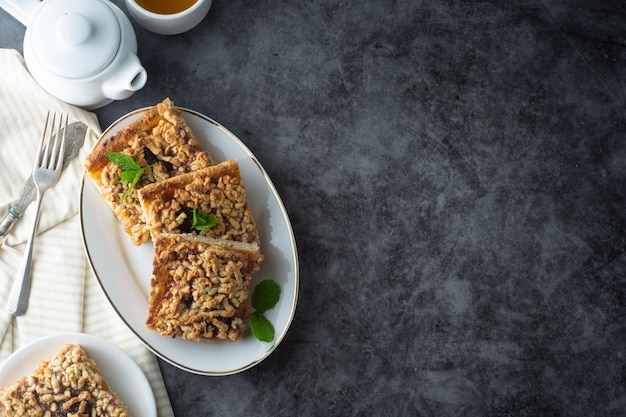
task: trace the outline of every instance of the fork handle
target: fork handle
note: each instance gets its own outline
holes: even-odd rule
[[[7,310],[14,316],[19,316],[24,314],[28,307],[29,296],[30,292],[31,274],[32,259],[34,240],[38,226],[40,214],[40,209],[43,195],[38,192],[36,206],[36,215],[34,224],[30,235],[28,239],[26,249],[19,269],[12,287],[7,304]]]

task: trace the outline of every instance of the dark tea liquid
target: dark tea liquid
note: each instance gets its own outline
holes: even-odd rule
[[[198,0],[135,0],[138,5],[147,10],[154,13],[161,14],[173,14],[181,12],[191,7]]]

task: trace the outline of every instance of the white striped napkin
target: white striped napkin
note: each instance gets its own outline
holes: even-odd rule
[[[26,211],[0,249],[0,362],[5,360],[14,350],[40,337],[66,332],[84,332],[107,339],[124,349],[140,366],[151,383],[156,398],[159,417],[171,417],[173,413],[156,358],[124,324],[107,301],[89,267],[82,244],[78,212],[80,186],[82,178],[82,162],[95,143],[101,131],[97,119],[94,114],[60,101],[45,92],[31,77],[20,54],[16,50],[0,49],[0,216],[5,214],[30,173],[48,110],[68,112],[69,122],[82,121],[90,128],[78,156],[67,167],[58,183],[46,192],[41,210],[40,226],[33,254],[31,294],[29,308],[25,315],[14,318],[5,309],[9,291],[23,254],[26,239],[34,220],[34,206]]]

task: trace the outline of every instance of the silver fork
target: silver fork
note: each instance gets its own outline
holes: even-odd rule
[[[33,227],[27,243],[26,250],[20,268],[16,277],[8,300],[7,309],[12,315],[17,316],[24,314],[28,307],[28,301],[30,292],[31,270],[34,238],[38,227],[41,204],[45,191],[53,185],[58,179],[62,170],[65,151],[65,133],[67,129],[68,117],[65,113],[60,114],[58,125],[56,114],[48,112],[44,129],[33,167],[32,176],[36,190],[36,213]],[[57,133],[52,140],[55,128]]]

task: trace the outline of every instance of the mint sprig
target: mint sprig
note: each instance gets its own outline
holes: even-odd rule
[[[255,337],[259,340],[263,342],[272,342],[274,338],[275,331],[272,324],[262,313],[254,312],[249,317],[250,326],[253,333]]]
[[[208,214],[194,208],[192,211],[193,215],[192,224],[191,228],[201,231],[215,227],[219,222],[218,217],[214,214],[210,213]]]
[[[258,313],[263,313],[276,305],[280,297],[280,288],[273,280],[265,280],[256,285],[251,301],[252,305]]]
[[[275,331],[271,322],[262,314],[276,305],[280,297],[280,287],[272,280],[265,280],[256,285],[252,295],[251,300],[252,307],[256,310],[249,316],[250,327],[255,337],[259,340],[265,342],[270,342],[274,340]]]
[[[138,164],[133,158],[126,154],[121,152],[108,152],[104,154],[109,160],[122,169],[120,176],[120,183],[130,183],[128,188],[121,198],[122,203],[135,187],[137,183],[143,174],[145,169]]]

